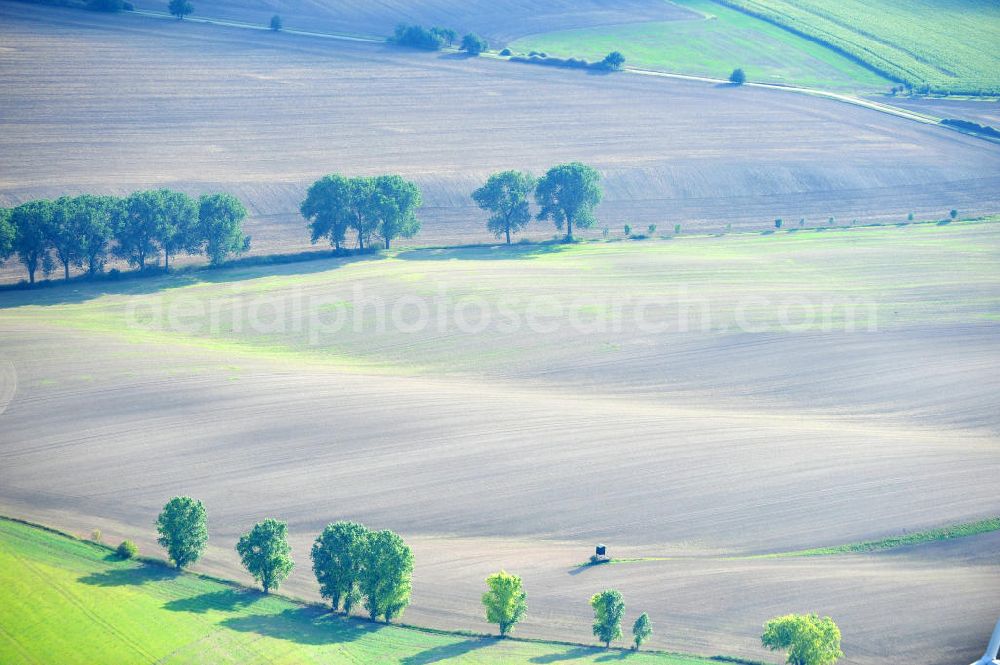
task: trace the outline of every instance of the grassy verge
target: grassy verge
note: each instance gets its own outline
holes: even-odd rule
[[[927,543],[971,536],[1000,530],[1000,516],[981,520],[875,540],[818,548],[762,555],[754,558],[778,558],[878,552]]]
[[[119,561],[109,548],[21,522],[0,518],[0,663],[180,663],[347,662],[420,664],[440,661],[490,663],[600,662],[609,658],[607,650],[577,644],[491,638],[486,636],[377,624],[333,615],[323,608],[280,596],[267,596],[227,581],[189,573],[179,573],[153,561]],[[634,665],[709,665],[720,660],[658,652],[643,652],[627,656]],[[625,651],[611,650],[615,657],[627,655]]]
[[[845,554],[861,554],[885,551],[905,547],[972,536],[996,531],[1000,531],[1000,516],[975,521],[875,540],[857,542],[832,546],[757,555],[720,557],[728,560],[739,559],[762,559],[823,556]],[[606,563],[621,564],[645,562],[677,560],[686,557],[650,557],[614,558]],[[599,564],[584,562],[578,567],[586,567]]]

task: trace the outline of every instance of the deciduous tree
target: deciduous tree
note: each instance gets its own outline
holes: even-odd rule
[[[480,36],[474,33],[467,33],[463,38],[461,43],[460,50],[464,51],[472,56],[477,56],[489,49],[487,41]]]
[[[306,198],[299,207],[303,217],[308,220],[311,233],[311,241],[314,245],[320,238],[327,238],[332,246],[340,250],[345,238],[346,232],[356,220],[359,214],[356,197],[359,193],[358,183],[338,174],[330,174],[314,182],[308,190]],[[364,238],[359,241],[363,248]]]
[[[197,236],[199,243],[204,243],[205,253],[212,265],[220,265],[231,255],[244,253],[250,249],[251,237],[244,234],[242,225],[247,215],[247,210],[239,199],[229,194],[221,194],[202,195],[198,202],[198,227]]]
[[[156,238],[164,254],[164,269],[170,271],[170,256],[181,252],[194,253],[199,247],[198,219],[199,211],[197,202],[186,194],[167,189],[162,189],[155,192],[158,198],[158,209],[156,213]]]
[[[361,590],[365,598],[365,604],[373,621],[382,616],[388,622],[400,615],[409,602],[413,561],[412,551],[399,536],[391,531],[383,530],[370,535],[361,580]]]
[[[521,578],[502,570],[486,578],[488,590],[482,597],[482,602],[486,610],[486,621],[498,624],[501,638],[508,635],[514,625],[522,619],[527,610],[526,595],[523,590]]]
[[[484,185],[472,193],[472,198],[482,210],[492,213],[487,222],[487,228],[498,238],[505,237],[507,245],[511,244],[511,234],[522,230],[531,220],[528,198],[535,187],[535,180],[529,173],[510,170],[492,174]]]
[[[106,262],[110,242],[114,232],[114,223],[121,200],[111,196],[80,195],[76,199],[74,226],[79,237],[80,245],[81,263],[86,266],[88,275],[93,276],[102,270]]]
[[[334,610],[339,611],[342,605],[345,614],[350,614],[352,609],[360,599],[360,586],[363,568],[366,560],[370,533],[362,524],[342,521],[328,525],[315,541],[311,550],[313,570],[320,587],[321,596],[329,600]]]
[[[572,242],[574,225],[581,228],[590,228],[596,221],[593,212],[602,197],[599,173],[593,168],[578,162],[574,162],[553,167],[538,181],[535,193],[536,200],[541,209],[538,215],[539,220],[551,219],[560,231],[566,226],[566,239]]]
[[[617,590],[609,589],[592,596],[590,603],[594,611],[595,617],[592,628],[594,636],[608,647],[611,641],[621,638],[622,634],[621,627],[621,621],[624,613],[625,607],[621,594]]]
[[[384,242],[385,249],[389,249],[392,241],[398,237],[411,238],[420,230],[420,223],[416,216],[416,210],[422,203],[421,193],[415,184],[397,175],[383,175],[375,178],[373,182],[374,190],[371,209],[378,220],[377,234]]]
[[[15,229],[13,223],[11,222],[12,210],[8,208],[0,208],[0,265],[4,261],[8,259],[14,250],[14,245]]]
[[[194,13],[194,8],[189,0],[170,0],[168,7],[170,14],[177,17],[181,21],[185,16]]]
[[[48,241],[64,269],[64,279],[69,280],[69,268],[71,264],[81,264],[83,250],[80,235],[77,228],[77,210],[80,204],[75,198],[64,196],[53,201],[53,213],[46,229]]]
[[[201,501],[188,497],[173,497],[166,505],[156,521],[158,535],[158,543],[167,550],[168,556],[179,570],[197,561],[200,557],[208,541],[206,511]]]
[[[638,651],[643,643],[652,635],[652,629],[648,614],[644,612],[637,619],[634,623],[632,629],[634,644],[634,649]]]
[[[14,228],[13,249],[28,272],[29,283],[34,284],[36,271],[40,265],[45,275],[51,272],[53,266],[50,252],[49,231],[55,211],[53,201],[41,199],[27,202],[14,208],[11,214],[11,222]]]
[[[287,542],[287,523],[268,518],[254,525],[248,533],[242,535],[236,546],[236,551],[240,555],[242,564],[253,577],[261,583],[264,593],[277,589],[292,571],[294,564],[290,556],[291,549]]]
[[[116,255],[141,271],[145,269],[147,260],[151,258],[157,258],[159,254],[158,235],[159,226],[158,219],[160,212],[159,192],[153,190],[136,192],[126,197],[118,209],[115,224]]]
[[[841,641],[841,633],[834,621],[828,617],[820,618],[817,614],[803,615],[790,614],[769,620],[764,626],[764,632],[761,638],[762,645],[772,650],[787,650],[787,664],[792,665],[833,665],[843,654],[840,647]]]

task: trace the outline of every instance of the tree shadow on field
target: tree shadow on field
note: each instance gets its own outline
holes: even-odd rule
[[[594,662],[604,662],[625,660],[635,653],[634,651],[625,649],[619,649],[596,658]]]
[[[573,660],[593,655],[597,652],[604,650],[593,647],[589,647],[579,646],[563,652],[543,655],[531,658],[528,662],[542,664]]]
[[[397,258],[405,260],[416,261],[457,260],[505,260],[528,259],[539,256],[558,253],[567,250],[573,244],[557,243],[553,242],[544,244],[482,245],[473,245],[454,247],[412,249],[398,253]]]
[[[383,626],[374,623],[341,617],[318,607],[300,607],[285,610],[277,614],[259,614],[229,618],[218,624],[229,629],[294,642],[305,645],[323,645],[354,641],[366,635],[378,632]]]
[[[434,647],[400,660],[401,665],[424,665],[448,660],[469,654],[475,650],[491,646],[498,641],[494,638],[473,638],[461,642]]]
[[[164,604],[163,608],[172,611],[177,611],[197,613],[203,613],[213,610],[226,612],[235,610],[252,604],[262,597],[261,593],[253,590],[245,589],[228,589],[189,597],[172,600]]]
[[[305,275],[334,270],[359,261],[377,260],[382,257],[378,252],[338,256],[331,252],[314,251],[291,255],[238,259],[222,267],[196,266],[176,268],[166,274],[161,268],[150,268],[145,273],[123,272],[118,279],[105,274],[91,280],[84,275],[72,277],[69,281],[58,279],[41,281],[31,288],[14,285],[0,285],[0,310],[28,305],[41,306],[77,304],[108,295],[146,295],[197,284],[229,283],[267,277]]]
[[[93,573],[77,578],[79,582],[88,585],[106,587],[119,586],[140,585],[152,582],[166,581],[176,578],[179,573],[173,569],[158,565],[142,565],[138,567],[118,568]]]
[[[452,52],[450,53],[446,53],[438,56],[439,59],[452,60],[466,60],[471,59],[477,57],[466,52]]]

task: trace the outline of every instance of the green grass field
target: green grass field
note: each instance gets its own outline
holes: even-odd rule
[[[858,0],[676,0],[679,4],[705,14],[706,20],[629,24],[533,35],[517,41],[511,47],[518,51],[542,51],[553,55],[598,58],[615,49],[625,53],[629,65],[677,73],[724,77],[735,67],[743,67],[751,81],[792,84],[842,91],[884,91],[891,82],[853,59],[915,86],[928,85],[931,91],[972,94],[997,94],[1000,90],[1000,5],[986,0],[951,0],[943,3],[930,0],[881,0],[875,3]],[[812,39],[805,38],[778,26],[784,26],[842,49],[850,58]]]
[[[563,31],[528,36],[513,43],[510,47],[516,51],[541,51],[556,56],[575,56],[595,60],[614,50],[624,52],[629,66],[694,75],[724,78],[736,67],[743,67],[752,81],[801,85],[841,91],[882,91],[890,85],[888,80],[826,47],[793,34],[777,26],[708,0],[678,0],[679,4],[701,13],[703,20],[638,23]]]
[[[440,661],[490,663],[596,663],[623,658],[626,652],[581,646],[482,638],[375,624],[333,616],[319,607],[259,593],[218,580],[190,574],[179,574],[159,564],[118,560],[108,548],[9,520],[0,518],[0,661],[6,665],[21,663],[276,663],[431,663]],[[640,652],[626,657],[634,665],[709,665],[706,658]]]
[[[947,92],[961,94],[999,94],[1000,87],[1000,4],[991,0],[814,0],[723,0],[728,3],[831,44],[880,70],[909,83],[916,88],[927,86],[931,92]]]

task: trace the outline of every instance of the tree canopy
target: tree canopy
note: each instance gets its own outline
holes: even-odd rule
[[[6,260],[11,255],[14,250],[14,245],[15,229],[11,220],[12,210],[8,208],[0,208],[0,263]]]
[[[315,541],[311,551],[313,570],[320,587],[321,596],[329,600],[333,609],[339,611],[342,605],[344,613],[348,615],[360,599],[360,586],[363,569],[366,560],[370,531],[362,525],[352,522],[341,521],[328,525]]]
[[[729,81],[735,85],[739,86],[744,84],[746,80],[746,76],[742,68],[737,68],[732,71],[729,77]]]
[[[397,175],[383,175],[373,179],[374,193],[371,209],[378,222],[376,233],[384,242],[385,249],[389,249],[391,242],[398,237],[411,238],[420,230],[420,223],[416,216],[416,210],[422,203],[421,193],[415,184]]]
[[[240,555],[242,564],[255,579],[260,582],[265,593],[278,588],[291,572],[294,564],[290,556],[291,549],[287,541],[287,527],[285,522],[269,518],[254,525],[250,531],[242,535],[236,546],[236,551]]]
[[[50,231],[55,213],[55,206],[52,201],[41,199],[24,203],[14,208],[11,213],[10,221],[14,229],[12,248],[18,255],[19,259],[28,271],[29,283],[34,283],[36,270],[41,267],[45,275],[51,272],[53,266],[50,252]]]
[[[170,0],[168,6],[169,11],[171,15],[176,16],[178,20],[182,20],[187,15],[194,13],[194,8],[192,4],[189,0]]]
[[[501,638],[508,635],[514,625],[522,619],[527,610],[526,595],[523,589],[521,578],[502,570],[486,578],[487,592],[482,595],[482,602],[486,611],[486,620],[491,623],[498,624]]]
[[[492,213],[487,222],[487,227],[497,238],[506,237],[506,244],[511,244],[511,234],[522,230],[531,220],[528,198],[535,186],[535,180],[531,175],[525,172],[510,170],[492,174],[484,185],[472,193],[472,197],[479,207],[485,211]]]
[[[473,33],[467,33],[463,38],[461,43],[460,50],[464,51],[472,56],[477,56],[488,50],[488,44],[486,40],[477,34]]]
[[[590,602],[595,614],[592,630],[595,637],[609,647],[611,641],[622,638],[621,623],[625,608],[624,601],[619,591],[613,589],[609,589],[592,596]]]
[[[566,227],[566,240],[573,241],[573,227],[588,228],[595,224],[594,209],[602,198],[599,173],[591,167],[578,162],[553,166],[538,182],[535,193],[536,200],[541,209],[538,215],[539,220],[551,219],[559,231]]]
[[[413,557],[410,549],[399,536],[391,531],[385,530],[370,534],[361,580],[361,588],[370,617],[373,621],[383,617],[388,622],[400,615],[409,603],[413,562]]]
[[[202,242],[198,232],[198,204],[187,194],[167,189],[160,189],[151,193],[156,197],[155,212],[155,237],[164,253],[164,268],[169,271],[170,256],[181,252],[194,253]]]
[[[212,265],[218,265],[224,262],[229,256],[241,254],[249,250],[252,238],[243,234],[242,224],[247,215],[247,210],[240,200],[229,194],[220,193],[200,196],[198,203],[198,228],[195,239],[198,245],[204,245],[204,251]]]
[[[647,613],[643,612],[636,620],[633,625],[632,630],[634,646],[635,650],[639,650],[641,646],[652,634],[652,627]]]
[[[626,60],[622,53],[617,51],[613,51],[606,56],[602,61],[602,67],[611,71],[618,71],[623,70]]]
[[[156,523],[159,544],[166,549],[169,557],[179,570],[199,560],[208,540],[206,512],[201,501],[182,496],[170,499],[158,517]]]
[[[762,645],[772,650],[787,650],[787,664],[792,665],[833,665],[843,654],[841,650],[841,633],[834,621],[829,617],[820,618],[817,614],[803,615],[789,614],[769,620],[764,626],[764,632],[761,638]]]

